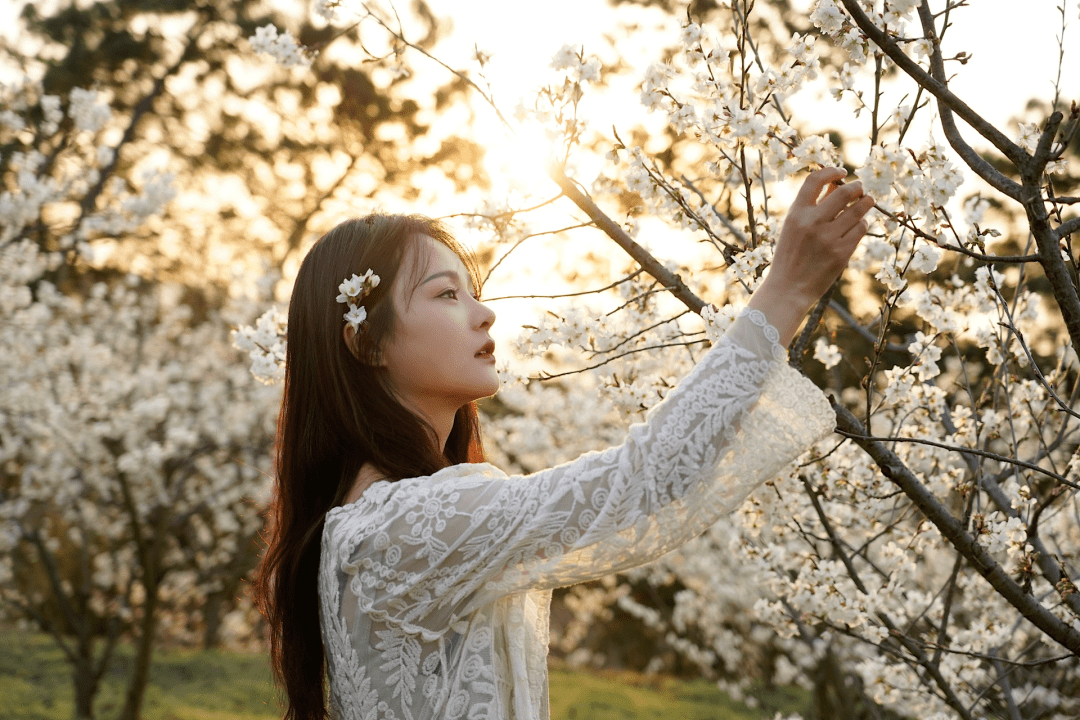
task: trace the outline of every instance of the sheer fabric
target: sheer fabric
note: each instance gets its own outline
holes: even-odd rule
[[[747,310],[669,396],[650,411],[645,422],[632,426],[623,444],[532,475],[510,477],[489,464],[455,465],[431,476],[373,483],[355,503],[328,512],[323,536],[319,584],[322,625],[334,713],[349,720],[508,719],[546,720],[549,716],[547,688],[548,614],[551,590],[649,562],[698,535],[835,426],[835,417],[821,391],[786,364],[786,353],[763,314]]]

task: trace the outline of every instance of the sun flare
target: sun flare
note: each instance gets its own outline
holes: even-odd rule
[[[529,195],[542,192],[543,188],[551,183],[546,170],[553,157],[554,145],[547,131],[537,122],[529,120],[515,124],[512,129],[501,126],[494,127],[492,132],[481,133],[485,150],[484,165],[496,191],[509,191]]]

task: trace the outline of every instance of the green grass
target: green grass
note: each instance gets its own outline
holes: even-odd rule
[[[562,669],[553,665],[550,669],[550,694],[551,716],[553,720],[760,720],[773,718],[778,710],[786,714],[797,712],[808,718],[809,694],[798,688],[777,688],[757,691],[758,708],[751,709],[719,690],[713,682],[705,680],[684,680],[663,676],[646,676],[624,671],[604,671],[592,672]]]
[[[551,716],[553,720],[604,720],[677,718],[681,720],[758,720],[772,718],[777,711],[807,713],[807,695],[800,690],[787,688],[757,694],[760,706],[752,711],[719,691],[713,683],[703,680],[689,681],[624,672],[592,672],[573,670],[553,664],[551,671]],[[280,717],[265,654],[160,648],[155,655],[143,710],[143,720],[256,720]],[[71,720],[73,707],[70,667],[50,637],[4,629],[0,631],[0,716],[6,720]],[[130,648],[120,647],[96,700],[95,713],[98,720],[109,720],[119,714],[131,661]]]
[[[155,652],[141,717],[145,720],[248,720],[279,717],[271,675],[265,655],[220,651],[200,651],[184,649],[160,649]],[[15,632],[5,629],[0,636],[0,715],[5,720],[70,720],[73,713],[73,690],[70,665],[52,639],[46,635]],[[121,646],[118,650],[95,701],[95,716],[101,720],[116,717],[122,708],[127,679],[133,665],[130,647]]]

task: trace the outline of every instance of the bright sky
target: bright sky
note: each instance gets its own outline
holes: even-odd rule
[[[550,59],[566,43],[584,45],[587,54],[598,54],[607,67],[617,59],[604,35],[618,37],[618,54],[637,62],[653,59],[659,47],[675,42],[680,20],[655,9],[626,4],[614,9],[604,0],[548,0],[543,3],[513,3],[495,0],[427,0],[437,16],[450,19],[453,30],[434,52],[453,67],[469,67],[474,45],[492,57],[486,74],[504,111],[512,110],[518,99],[551,77]],[[951,64],[953,90],[983,116],[1013,137],[1017,129],[1008,120],[1023,115],[1026,101],[1035,95],[1048,101],[1053,98],[1053,81],[1058,68],[1058,41],[1062,20],[1057,0],[1028,0],[1021,11],[1016,0],[968,0],[968,7],[954,10],[952,26],[944,37],[947,56],[965,50],[972,58],[966,65]],[[663,123],[659,116],[645,117],[638,103],[638,73],[617,79],[613,90],[586,96],[593,127],[607,135],[613,123],[623,129],[637,122]],[[1061,97],[1080,100],[1080,61],[1077,51],[1080,28],[1076,0],[1067,0],[1066,57],[1062,64]],[[839,106],[827,96],[800,100],[795,111],[822,116],[825,128],[851,116],[849,106]],[[508,172],[520,172],[528,153],[516,153],[509,145],[495,143],[499,150],[491,160],[510,157]],[[479,109],[480,122],[489,126],[484,137],[498,138],[501,134],[493,116]],[[617,26],[635,26],[636,32],[627,39]],[[966,136],[977,147],[985,147],[969,130]],[[801,0],[808,14],[813,1]]]
[[[672,22],[660,11],[627,3],[614,10],[606,0],[546,0],[542,3],[501,0],[426,0],[436,15],[450,21],[454,32],[439,47],[440,56],[455,66],[463,66],[474,45],[493,56],[489,74],[501,103],[512,108],[516,99],[544,80],[550,59],[564,43],[584,44],[587,52],[605,52],[604,34],[612,33],[618,23],[636,24],[642,29],[638,39],[620,40],[619,52],[642,57],[649,52],[650,30],[662,22]],[[998,123],[1022,111],[1027,96],[1051,97],[1058,56],[1057,36],[1062,28],[1058,4],[1066,2],[1067,50],[1061,84],[1063,97],[1080,98],[1080,21],[1077,0],[967,0],[968,7],[955,11],[955,25],[946,36],[947,49],[967,51],[973,59],[957,73],[951,84],[959,96],[971,98],[971,105],[990,120]],[[11,33],[21,0],[0,0],[0,33]],[[809,9],[812,0],[800,0]]]
[[[604,0],[546,0],[542,3],[489,0],[427,0],[436,15],[452,20],[453,33],[440,47],[440,58],[459,61],[463,67],[474,43],[493,56],[489,74],[501,103],[512,108],[517,97],[543,81],[551,58],[565,43],[583,44],[587,52],[596,52],[606,61],[611,59],[602,36],[613,33],[618,23],[639,25],[639,39],[620,40],[619,51],[629,57],[646,57],[656,50],[656,36],[648,31],[663,23],[673,28],[672,19],[657,10],[626,4],[615,10]],[[1066,1],[1066,51],[1061,80],[1062,97],[1080,100],[1080,4],[1073,0],[968,0],[968,6],[954,11],[954,25],[944,37],[947,55],[965,51],[972,57],[966,66],[953,65],[952,89],[982,115],[999,126],[1022,112],[1029,96],[1053,98],[1053,80],[1057,71],[1062,16],[1057,7]],[[662,38],[667,43],[675,37],[670,33]],[[803,0],[808,9],[814,3]]]
[[[486,72],[503,112],[510,114],[520,98],[529,98],[536,87],[553,77],[549,60],[566,43],[583,45],[587,54],[597,54],[607,67],[619,61],[620,56],[640,63],[654,58],[658,47],[675,42],[680,19],[654,9],[627,3],[613,9],[606,0],[547,0],[538,3],[515,0],[427,0],[436,16],[449,21],[450,31],[433,52],[452,67],[473,68],[474,45],[492,58]],[[1058,39],[1062,19],[1055,0],[967,0],[968,6],[954,11],[954,25],[945,37],[946,54],[966,51],[972,58],[966,66],[953,65],[952,89],[977,111],[1014,137],[1017,129],[1005,125],[1010,118],[1023,114],[1025,103],[1032,95],[1051,100],[1058,63]],[[663,124],[661,116],[646,117],[638,104],[638,73],[623,73],[609,91],[585,96],[594,128],[608,135],[613,124],[622,128],[640,123]],[[492,173],[506,173],[506,181],[530,177],[533,184],[544,182],[536,155],[522,150],[537,148],[535,140],[524,146],[499,141],[502,132],[493,114],[480,106],[475,109],[483,138],[493,140],[489,154]],[[1062,97],[1080,100],[1080,59],[1077,51],[1080,28],[1076,0],[1066,0],[1066,52],[1061,81]],[[797,112],[821,114],[829,122],[851,114],[825,97],[798,105]],[[414,56],[410,63],[424,77],[417,82],[445,83],[450,76],[435,64]],[[444,198],[451,204],[438,207],[439,193],[422,210],[436,215],[463,210],[461,198]],[[22,2],[0,0],[0,27],[11,28],[14,11]],[[277,5],[293,8],[307,4],[290,0],[269,0]],[[813,0],[795,0],[802,3],[808,13]],[[618,38],[616,50],[605,36]],[[628,36],[624,27],[635,28]]]

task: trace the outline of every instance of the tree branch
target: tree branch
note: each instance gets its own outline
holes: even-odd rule
[[[802,331],[789,347],[789,364],[801,371],[805,353],[809,346],[810,339],[817,328],[826,309],[829,305],[839,280],[833,283],[825,294],[820,298],[803,327]]]
[[[932,663],[918,643],[901,631],[884,611],[878,611],[876,614],[890,632],[890,636],[896,640],[911,653],[917,664],[927,672],[941,691],[945,702],[966,720],[970,720],[971,716],[936,664]],[[841,542],[819,501],[817,492],[804,477],[803,484],[818,517],[827,533],[830,543],[839,555],[849,575],[859,591],[865,596],[868,592],[851,560],[843,549]]]
[[[198,49],[198,44],[205,25],[201,25],[198,30],[190,35],[184,50],[177,61],[165,71],[163,75],[155,80],[151,90],[134,106],[129,123],[119,142],[113,149],[112,159],[100,172],[98,180],[86,194],[80,204],[80,216],[73,226],[76,230],[81,227],[83,221],[93,210],[97,199],[115,170],[119,160],[120,150],[133,140],[136,128],[142,117],[151,111],[153,102],[164,90],[166,80],[177,72],[194,54]]]
[[[979,471],[976,455],[987,455],[981,451],[960,450],[962,456],[980,488],[984,490],[1000,511],[1008,517],[1020,518],[1019,512],[1015,509],[998,482],[987,478]],[[1036,551],[1037,563],[1044,576],[1055,587],[1064,577],[1061,569],[1055,561],[1053,556],[1034,527],[1029,527],[1028,540]],[[1062,600],[1074,612],[1080,618],[1080,595],[1068,594]],[[955,434],[957,429],[950,416],[947,414],[941,417],[943,427],[951,434]],[[1071,485],[1075,487],[1075,483],[1066,483]]]
[[[538,298],[553,299],[582,296],[586,295],[597,294],[614,288],[623,283],[630,281],[643,271],[641,268],[620,279],[603,287],[585,291],[548,295],[538,295],[534,294],[526,295],[511,295],[483,298],[483,302],[492,302],[497,300],[516,299],[533,299]]]
[[[593,365],[573,370],[551,374],[546,373],[539,376],[531,376],[529,380],[545,381],[576,374],[601,367],[621,358],[638,353],[651,351],[673,347],[687,347],[708,342],[704,339],[679,342],[673,342],[636,348],[606,359]]]
[[[914,475],[899,458],[879,440],[871,439],[862,423],[843,406],[832,399],[832,405],[837,417],[837,430],[854,436],[853,441],[869,454],[885,476],[892,480],[939,530],[944,538],[982,575],[999,594],[1045,634],[1076,655],[1080,657],[1080,632],[1062,621],[1021,588],[991,556],[966,531],[963,526]],[[565,176],[558,167],[548,171],[568,196],[596,222],[597,226],[626,251],[649,273],[662,282],[678,281],[680,291],[672,293],[691,310],[699,313],[706,304],[643,248],[631,240],[616,222],[610,219]]]
[[[628,253],[645,271],[665,286],[670,292],[693,312],[700,314],[706,303],[694,294],[678,275],[670,271],[647,251],[635,242],[615,221],[610,218],[578,187],[577,183],[567,177],[562,167],[553,164],[548,167],[548,173],[567,197],[573,201],[611,239]]]
[[[946,540],[984,577],[1000,596],[1012,605],[1028,620],[1048,636],[1076,655],[1080,656],[1080,632],[1057,617],[1033,597],[1025,592],[975,539],[963,527],[960,523],[885,444],[877,440],[869,440],[861,422],[842,405],[832,399],[832,405],[837,417],[837,430],[853,435],[853,440],[870,455],[886,477],[892,480],[938,529]]]
[[[979,456],[1009,464],[1043,474],[1075,489],[1080,490],[1080,485],[1067,480],[1064,476],[1031,463],[982,450],[960,447],[923,439],[892,436],[887,437],[869,436],[860,436],[853,433],[843,433],[854,440],[863,440],[892,443],[899,442],[904,443],[921,444],[966,454]]]
[[[898,45],[869,19],[856,0],[840,0],[861,31],[883,51],[903,71],[937,98],[943,129],[952,147],[971,168],[992,186],[1012,198],[1019,199],[1022,190],[1021,186],[998,171],[989,163],[980,157],[961,137],[952,120],[952,111],[956,113],[1018,166],[1026,159],[1026,153],[950,91],[942,78],[935,78],[908,57]],[[932,20],[928,38],[934,38]],[[930,43],[936,48],[936,38]]]
[[[1080,231],[1080,217],[1076,217],[1058,226],[1055,231],[1055,234],[1058,240],[1074,232]]]

